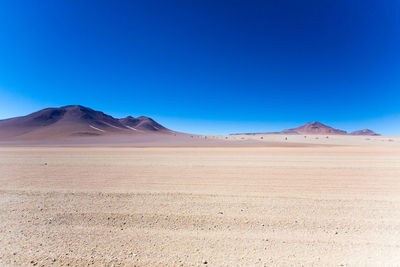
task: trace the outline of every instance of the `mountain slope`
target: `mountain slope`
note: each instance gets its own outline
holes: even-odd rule
[[[159,124],[152,119],[148,117],[142,116],[136,118],[129,116],[128,117],[120,119],[119,118],[119,122],[130,129],[141,131],[150,131],[154,132],[161,131],[170,131],[170,130]]]
[[[166,133],[173,132],[149,118],[145,117],[139,117],[137,118],[129,117],[122,119],[118,119],[99,111],[78,105],[71,105],[58,108],[47,108],[25,116],[3,120],[0,121],[0,138],[5,139],[37,139],[60,138],[79,136],[95,136],[104,135],[150,133]]]

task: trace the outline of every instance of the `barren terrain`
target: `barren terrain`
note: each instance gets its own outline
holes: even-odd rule
[[[322,266],[396,266],[400,261],[400,149],[397,139],[390,141],[385,137],[359,138],[356,146],[339,145],[333,140],[354,140],[338,137],[303,140],[303,136],[289,137],[284,142],[326,142],[325,146],[299,147],[163,147],[155,148],[109,147],[0,147],[0,265],[71,266],[95,265],[100,266]],[[242,142],[241,136],[235,136],[237,142]]]

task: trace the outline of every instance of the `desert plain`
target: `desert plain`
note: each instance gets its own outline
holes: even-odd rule
[[[338,137],[301,140],[291,142],[292,138],[282,141],[282,136],[270,137],[275,143],[253,144],[250,137],[235,136],[237,145],[220,145],[227,139],[220,137],[208,137],[221,140],[208,146],[179,145],[175,146],[65,146],[49,145],[43,146],[5,145],[0,147],[0,265],[5,266],[280,266],[398,266],[400,259],[400,139],[395,137]]]

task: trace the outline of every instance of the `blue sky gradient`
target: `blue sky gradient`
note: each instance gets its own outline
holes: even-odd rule
[[[128,115],[146,115],[175,130],[207,134],[225,134],[235,132],[274,131],[297,126],[310,121],[318,121],[350,131],[362,128],[370,128],[387,135],[400,135],[400,1],[343,1],[339,0],[281,1],[84,1],[31,1],[8,0],[0,2],[0,118],[24,115],[42,108],[75,104],[80,104],[120,117]]]

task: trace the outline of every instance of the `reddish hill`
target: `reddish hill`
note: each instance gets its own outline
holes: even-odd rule
[[[253,133],[246,133],[232,134],[235,135],[240,135],[244,134],[244,135],[271,134],[276,134],[297,135],[314,135],[312,134],[319,135],[347,135],[347,132],[342,130],[336,129],[318,122],[313,122],[294,128],[288,129],[278,132]]]
[[[26,116],[18,117],[4,120],[0,120],[0,139],[11,139],[15,140],[22,139],[44,139],[59,138],[79,136],[93,136],[119,134],[158,133],[168,133],[173,132],[147,117],[139,117],[137,118],[129,117],[121,119],[117,119],[102,112],[78,105],[71,105],[58,108],[47,108],[33,113]]]
[[[336,129],[318,122],[311,122],[296,128],[288,129],[281,132],[281,133],[286,134],[300,134],[304,135],[308,134],[308,135],[312,134],[333,135],[346,135],[347,133],[348,132],[342,130]]]
[[[363,129],[361,130],[354,131],[349,134],[354,135],[372,136],[379,136],[381,135],[369,129]]]

